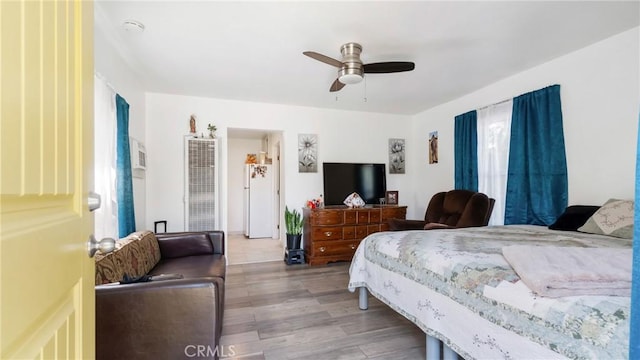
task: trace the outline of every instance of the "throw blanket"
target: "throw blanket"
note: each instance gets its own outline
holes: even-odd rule
[[[622,296],[630,296],[632,263],[632,249],[604,248],[585,248],[546,246],[514,245],[501,248],[503,255],[524,283],[533,291],[539,295],[556,298],[557,297],[587,295]]]

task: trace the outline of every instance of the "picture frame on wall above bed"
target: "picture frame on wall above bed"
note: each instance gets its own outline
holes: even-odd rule
[[[398,191],[386,191],[385,202],[388,205],[398,205]]]

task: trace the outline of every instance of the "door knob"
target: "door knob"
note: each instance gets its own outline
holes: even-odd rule
[[[101,206],[101,197],[100,195],[96,193],[91,191],[88,196],[88,203],[89,209],[90,211],[94,211],[100,208]]]
[[[92,258],[99,250],[102,254],[106,254],[112,252],[115,248],[115,243],[116,241],[112,238],[103,238],[98,242],[92,233],[87,243],[87,248],[89,257]]]

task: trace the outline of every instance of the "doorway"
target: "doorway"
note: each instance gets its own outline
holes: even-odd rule
[[[281,183],[280,178],[280,146],[283,132],[270,130],[229,128],[227,132],[228,137],[227,170],[227,222],[228,243],[227,252],[227,259],[229,264],[251,263],[270,261],[282,261],[284,256],[284,243],[280,238],[281,205],[280,192]],[[269,221],[270,231],[257,238],[249,238],[245,235],[248,227],[247,196],[248,175],[246,163],[249,154],[255,154],[258,162],[263,162],[268,165],[273,176],[273,183],[269,196],[273,200],[270,209]]]

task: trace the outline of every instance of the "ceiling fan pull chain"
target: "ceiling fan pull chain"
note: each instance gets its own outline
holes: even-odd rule
[[[367,101],[367,79],[365,75],[364,80],[364,97],[363,97],[365,104]]]

